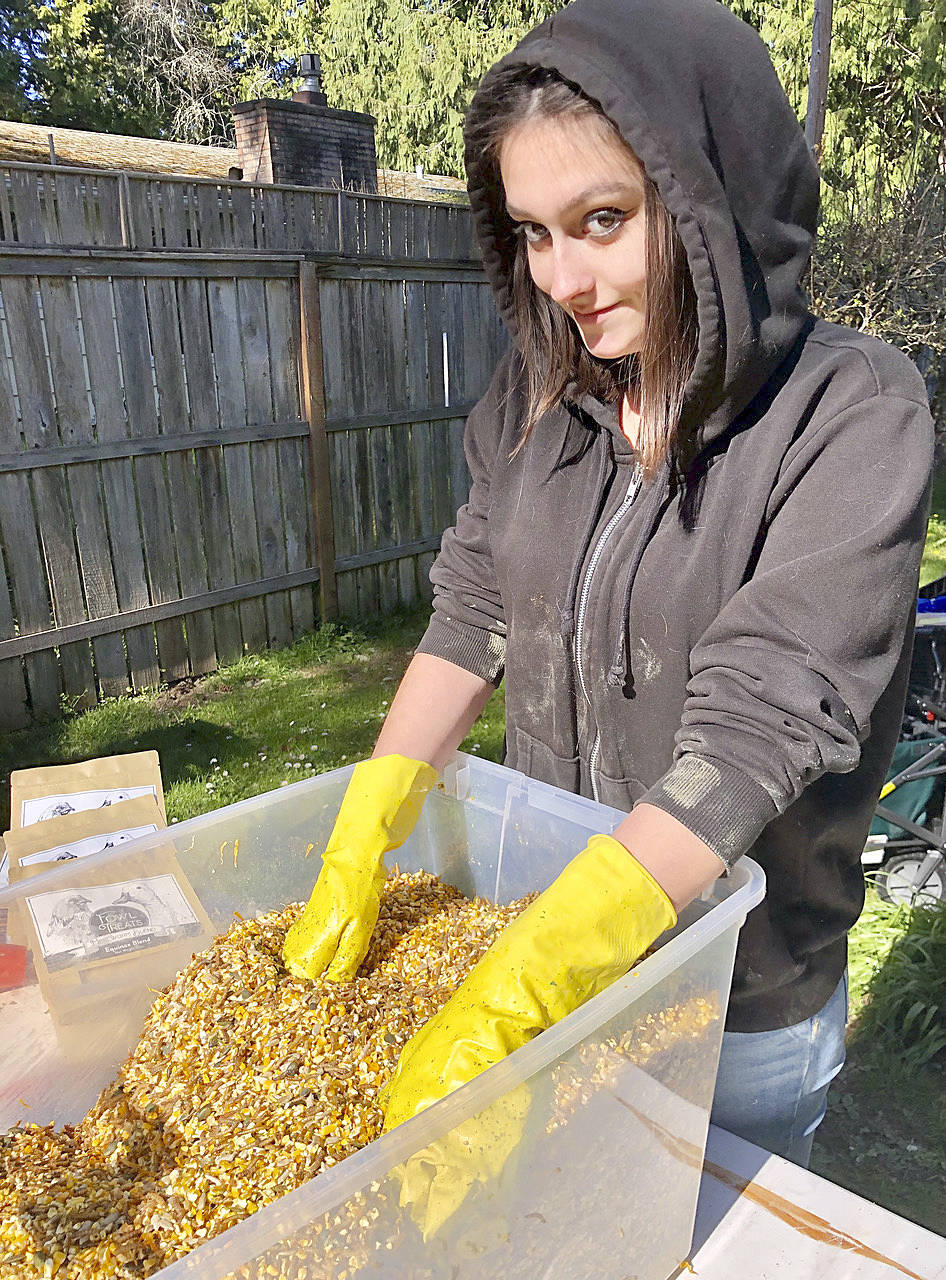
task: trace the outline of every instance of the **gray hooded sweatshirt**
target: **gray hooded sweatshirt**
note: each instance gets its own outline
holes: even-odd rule
[[[473,485],[433,569],[434,614],[420,648],[506,687],[506,764],[531,776],[627,810],[642,800],[666,810],[708,844],[727,865],[749,852],[767,872],[768,894],[741,931],[727,1026],[752,1032],[796,1024],[825,1005],[846,964],[846,934],[864,905],[860,853],[898,734],[909,664],[918,569],[925,534],[933,437],[924,384],[909,360],[889,344],[812,317],[798,283],[808,263],[818,210],[818,175],[760,38],[715,0],[578,0],[530,34],[502,63],[552,67],[598,103],[635,152],[673,217],[687,255],[698,304],[699,344],[680,425],[681,451],[652,483],[633,490],[634,457],[612,408],[589,397],[564,401],[542,419],[515,457],[527,403],[509,287],[515,242],[502,191],[490,185],[479,155],[467,153],[469,188],[485,265],[513,344],[468,422],[465,445]]]

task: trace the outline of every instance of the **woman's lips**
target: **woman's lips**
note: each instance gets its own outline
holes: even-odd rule
[[[618,304],[612,304],[612,305],[598,310],[585,312],[573,310],[572,315],[578,322],[591,323],[595,323],[615,309]]]

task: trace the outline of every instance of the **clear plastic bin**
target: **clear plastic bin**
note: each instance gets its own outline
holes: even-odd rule
[[[746,858],[686,913],[651,956],[586,1005],[456,1093],[159,1273],[161,1277],[284,1276],[292,1280],[345,1276],[560,1278],[667,1280],[689,1251],[710,1108],[738,928],[765,891],[762,871]],[[351,771],[349,767],[246,801],[78,861],[67,862],[0,893],[13,940],[38,937],[24,926],[24,909],[46,929],[46,953],[31,956],[39,977],[0,996],[5,1048],[0,1069],[0,1131],[19,1121],[59,1124],[79,1120],[134,1044],[153,996],[237,911],[246,918],[307,897]],[[431,869],[464,891],[504,902],[545,887],[594,832],[614,830],[622,814],[474,757],[460,756],[428,798],[415,834],[396,855],[402,870]],[[399,1165],[479,1113],[505,1107],[515,1113],[522,1137],[499,1175],[473,1185],[461,1209],[427,1242],[400,1201]],[[107,959],[84,938],[62,937],[72,902],[99,903],[120,900]],[[135,931],[135,913],[151,885],[162,892],[169,912],[157,932]],[[181,894],[166,890],[173,876]]]

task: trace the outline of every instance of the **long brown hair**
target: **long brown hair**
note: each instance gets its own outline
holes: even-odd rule
[[[645,475],[652,476],[673,448],[686,385],[695,363],[698,334],[696,299],[684,248],[657,188],[642,169],[645,222],[645,323],[641,352],[615,360],[601,360],[589,354],[567,312],[533,284],[525,244],[518,236],[512,267],[512,296],[517,328],[529,384],[529,408],[517,449],[522,447],[539,418],[556,405],[571,384],[573,396],[589,393],[605,403],[619,403],[625,394],[637,395],[640,405],[638,456]],[[492,75],[487,88],[478,93],[466,117],[467,150],[477,156],[481,174],[501,192],[500,151],[509,131],[538,117],[598,117],[621,146],[634,155],[612,121],[578,88],[548,69],[517,64]],[[512,221],[503,213],[509,224],[499,232],[513,236]]]

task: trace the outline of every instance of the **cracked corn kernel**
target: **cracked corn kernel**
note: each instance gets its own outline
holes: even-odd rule
[[[141,1280],[379,1137],[384,1117],[377,1096],[392,1074],[403,1044],[442,1006],[504,926],[527,904],[527,899],[503,909],[483,900],[469,900],[431,875],[397,875],[386,884],[371,947],[354,980],[342,984],[295,979],[281,961],[284,934],[303,911],[300,903],[251,921],[241,919],[188,964],[155,1001],[139,1043],[84,1119],[74,1126],[21,1126],[0,1137],[0,1280],[54,1276],[59,1280]]]

